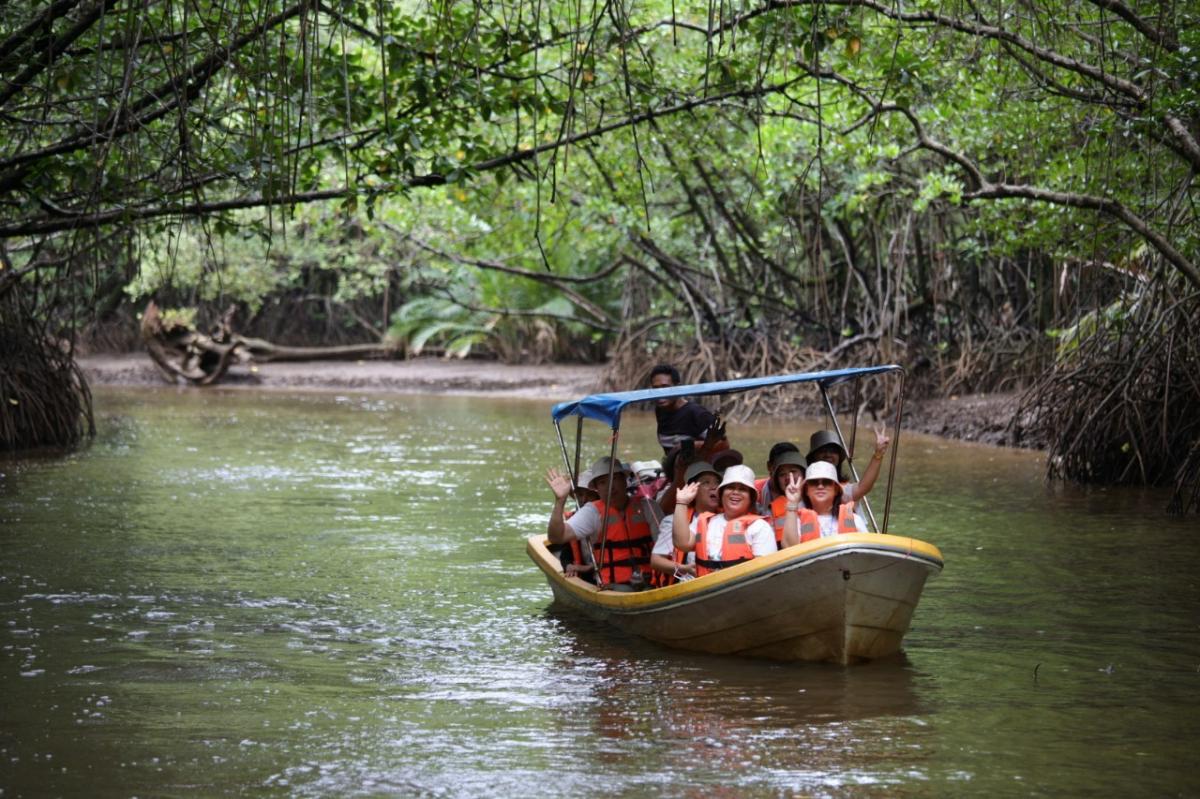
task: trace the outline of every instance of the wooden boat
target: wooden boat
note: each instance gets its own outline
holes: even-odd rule
[[[574,576],[568,577],[544,534],[528,538],[526,551],[545,576],[557,602],[632,633],[674,648],[707,653],[739,655],[789,661],[825,661],[849,665],[898,653],[927,579],[943,569],[942,553],[931,544],[913,538],[886,534],[903,396],[903,370],[896,365],[708,383],[658,389],[594,395],[555,406],[552,413],[564,459],[573,481],[578,471],[584,417],[612,427],[611,457],[616,457],[621,411],[629,404],[668,397],[716,395],[796,383],[813,383],[818,387],[836,433],[845,442],[827,389],[843,382],[876,375],[899,374],[901,381],[893,431],[893,445],[883,525],[877,525],[868,505],[871,525],[884,532],[845,534],[802,543],[699,578],[656,589],[636,592],[607,590]],[[574,464],[568,456],[560,422],[571,415],[578,418]]]
[[[825,661],[848,664],[896,654],[907,631],[927,577],[941,571],[943,563],[938,548],[916,539],[868,532],[813,540],[700,578],[658,589],[632,593],[603,590],[579,578],[566,576],[556,555],[548,550],[545,536],[529,537],[526,551],[546,576],[557,602],[632,633],[674,648],[710,653],[743,655],[778,660]]]

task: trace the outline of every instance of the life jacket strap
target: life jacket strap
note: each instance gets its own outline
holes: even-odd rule
[[[650,561],[650,557],[632,557],[621,559],[613,559],[605,562],[605,568],[614,567],[647,565]]]
[[[734,560],[710,560],[696,557],[696,565],[711,570],[717,570],[733,566],[742,563],[750,561],[752,558],[741,558]]]

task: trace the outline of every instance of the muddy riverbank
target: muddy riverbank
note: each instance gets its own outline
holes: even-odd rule
[[[391,360],[285,362],[233,367],[221,384],[222,388],[247,388],[271,390],[355,391],[393,393],[509,396],[558,400],[569,399],[598,390],[603,376],[604,365],[564,364],[512,365],[489,361],[449,361],[438,358]],[[1027,440],[1012,423],[1019,401],[1018,393],[966,395],[908,401],[904,429],[953,439],[1002,446],[1038,447],[1038,443]],[[87,355],[78,361],[92,385],[161,386],[167,382],[152,361],[143,353]]]

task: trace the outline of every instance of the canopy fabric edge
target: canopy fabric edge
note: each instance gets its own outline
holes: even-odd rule
[[[630,391],[593,394],[577,400],[556,404],[550,411],[555,424],[570,416],[579,416],[603,423],[618,430],[621,413],[630,404],[664,399],[737,393],[774,386],[808,382],[816,382],[827,387],[850,379],[889,372],[903,371],[903,367],[893,364],[878,366],[722,381],[654,389],[642,389]]]

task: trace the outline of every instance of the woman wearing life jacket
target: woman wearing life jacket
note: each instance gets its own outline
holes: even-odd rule
[[[769,514],[771,506],[775,498],[783,496],[783,487],[776,488],[772,486],[778,459],[788,453],[799,453],[799,447],[792,442],[782,441],[774,444],[768,453],[766,473],[767,477],[756,480],[755,488],[758,493],[757,506],[760,513],[765,516]],[[799,464],[802,468],[806,465],[806,461],[800,456]]]
[[[722,509],[720,513],[696,513],[689,523],[687,511],[700,490],[699,483],[688,484],[679,489],[673,519],[673,536],[675,547],[685,552],[695,551],[698,577],[778,550],[772,529],[762,517],[752,513],[756,495],[753,470],[743,464],[727,468],[717,490]]]
[[[589,486],[600,498],[582,507],[567,521],[563,519],[565,502],[571,488],[569,479],[553,467],[547,471],[546,480],[557,498],[546,530],[551,545],[577,540],[592,549],[592,561],[598,565],[598,577],[602,586],[614,590],[637,590],[649,565],[649,557],[653,542],[650,524],[640,508],[630,501],[625,470],[620,462],[604,456],[590,467],[593,477]]]
[[[787,502],[785,510],[793,512],[785,513],[785,540],[794,540],[793,535],[804,541],[846,533],[866,532],[866,524],[855,511],[853,503],[843,501],[843,489],[837,478],[837,470],[832,464],[819,461],[808,466],[805,478],[802,483],[793,474],[785,488]]]
[[[651,555],[651,566],[653,570],[653,578],[651,584],[655,587],[664,587],[672,584],[679,579],[690,579],[696,575],[696,570],[694,553],[685,553],[675,548],[673,537],[673,514],[663,518],[659,526],[658,536]],[[687,508],[688,523],[696,512],[719,512],[718,488],[721,478],[715,468],[707,462],[701,461],[690,465],[685,473],[684,484],[697,483],[699,487],[692,506]]]
[[[875,452],[858,482],[841,482],[845,502],[858,502],[870,492],[878,478],[885,453],[890,443],[890,438],[881,425],[874,429],[876,437]],[[806,457],[807,464],[811,465],[819,461],[830,463],[840,475],[842,464],[850,458],[836,431],[821,430],[814,433],[810,439],[810,450]]]
[[[796,506],[788,511],[788,505],[793,504],[786,495],[786,487],[794,476],[796,485],[800,485],[805,475],[805,459],[798,451],[782,453],[776,457],[768,486],[773,497],[764,515],[771,521],[778,548],[783,548],[783,539],[785,518],[788,513],[794,515],[798,512]],[[810,540],[803,537],[806,529],[802,523],[800,532],[801,540]],[[818,534],[815,528],[811,528],[811,538],[815,538]]]

